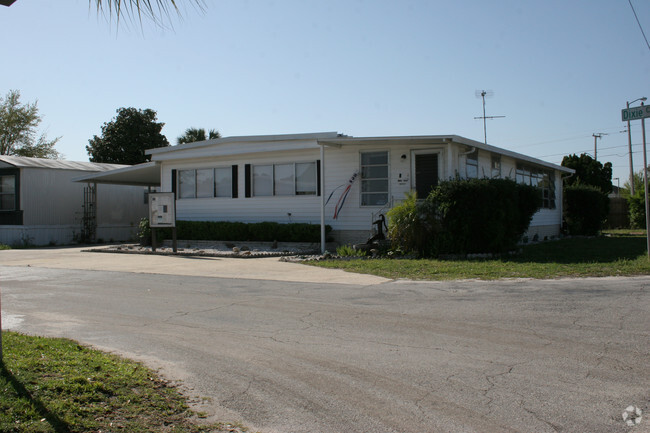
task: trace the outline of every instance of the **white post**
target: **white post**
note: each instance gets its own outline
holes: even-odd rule
[[[321,254],[325,254],[326,245],[325,222],[325,161],[324,156],[325,154],[324,149],[325,145],[320,143],[320,178],[321,206],[320,210],[321,226]]]

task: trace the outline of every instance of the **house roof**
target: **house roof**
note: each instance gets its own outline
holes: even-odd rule
[[[160,186],[160,178],[161,174],[159,165],[155,162],[148,162],[131,166],[121,166],[122,168],[105,172],[91,174],[72,179],[76,182],[83,182],[109,184],[144,186]]]
[[[510,157],[522,161],[568,173],[574,173],[572,169],[561,166],[519,153],[489,145],[457,135],[388,136],[378,137],[354,137],[334,132],[273,135],[243,136],[227,137],[173,146],[150,149],[144,153],[152,155],[152,159],[160,161],[177,159],[202,157],[209,153],[209,156],[231,155],[249,153],[252,149],[240,148],[236,144],[252,144],[260,146],[254,151],[263,152],[316,148],[320,145],[341,147],[347,145],[404,145],[456,143]]]
[[[37,158],[14,156],[0,155],[0,166],[9,166],[17,168],[41,168],[67,170],[87,171],[92,172],[98,172],[118,169],[129,166],[124,165],[87,162],[72,161]]]
[[[512,151],[500,148],[460,136],[456,135],[433,135],[429,136],[398,136],[376,137],[354,137],[342,136],[332,139],[320,139],[318,144],[325,145],[343,146],[347,144],[360,145],[386,145],[400,143],[407,144],[433,144],[456,143],[463,144],[467,146],[514,158],[514,159],[550,168],[567,173],[575,173],[573,169],[561,166],[536,158]]]

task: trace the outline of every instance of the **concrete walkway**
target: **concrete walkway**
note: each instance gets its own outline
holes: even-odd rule
[[[88,251],[89,247],[45,248],[0,250],[0,265],[11,266],[28,266],[46,268],[130,272],[136,273],[215,277],[317,283],[330,283],[367,285],[383,283],[391,280],[370,275],[358,274],[337,270],[280,261],[278,257],[268,258],[232,258],[156,255],[123,254]]]

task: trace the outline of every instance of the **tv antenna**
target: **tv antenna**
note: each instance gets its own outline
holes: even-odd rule
[[[486,96],[491,98],[494,94],[494,92],[490,90],[476,90],[475,95],[477,98],[480,97],[482,98],[483,110],[483,117],[474,117],[474,119],[483,119],[484,127],[484,141],[487,146],[486,122],[486,119],[504,118],[506,116],[486,116],[485,104],[485,100]]]

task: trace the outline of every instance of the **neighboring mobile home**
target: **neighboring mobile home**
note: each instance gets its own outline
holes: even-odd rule
[[[123,165],[80,162],[9,156],[0,156],[0,243],[11,245],[26,245],[69,244],[76,241],[115,240],[129,240],[135,236],[140,219],[148,214],[144,187],[104,185],[100,187],[90,184],[76,183],[74,179],[83,175],[128,167]]]
[[[200,220],[252,222],[271,221],[283,223],[300,222],[331,225],[333,229],[332,235],[339,244],[365,242],[371,235],[372,223],[413,190],[422,198],[441,180],[453,178],[508,178],[540,187],[542,208],[534,217],[527,235],[532,239],[536,234],[540,239],[559,235],[562,219],[562,176],[570,174],[572,170],[520,154],[453,135],[354,138],[333,132],[307,134],[230,137],[147,150],[153,162],[127,169],[125,174],[136,177],[139,172],[158,167],[157,173],[149,181],[153,184],[159,181],[162,192],[176,192],[176,214],[178,220]],[[101,182],[103,177],[113,174],[98,174],[94,180]]]

